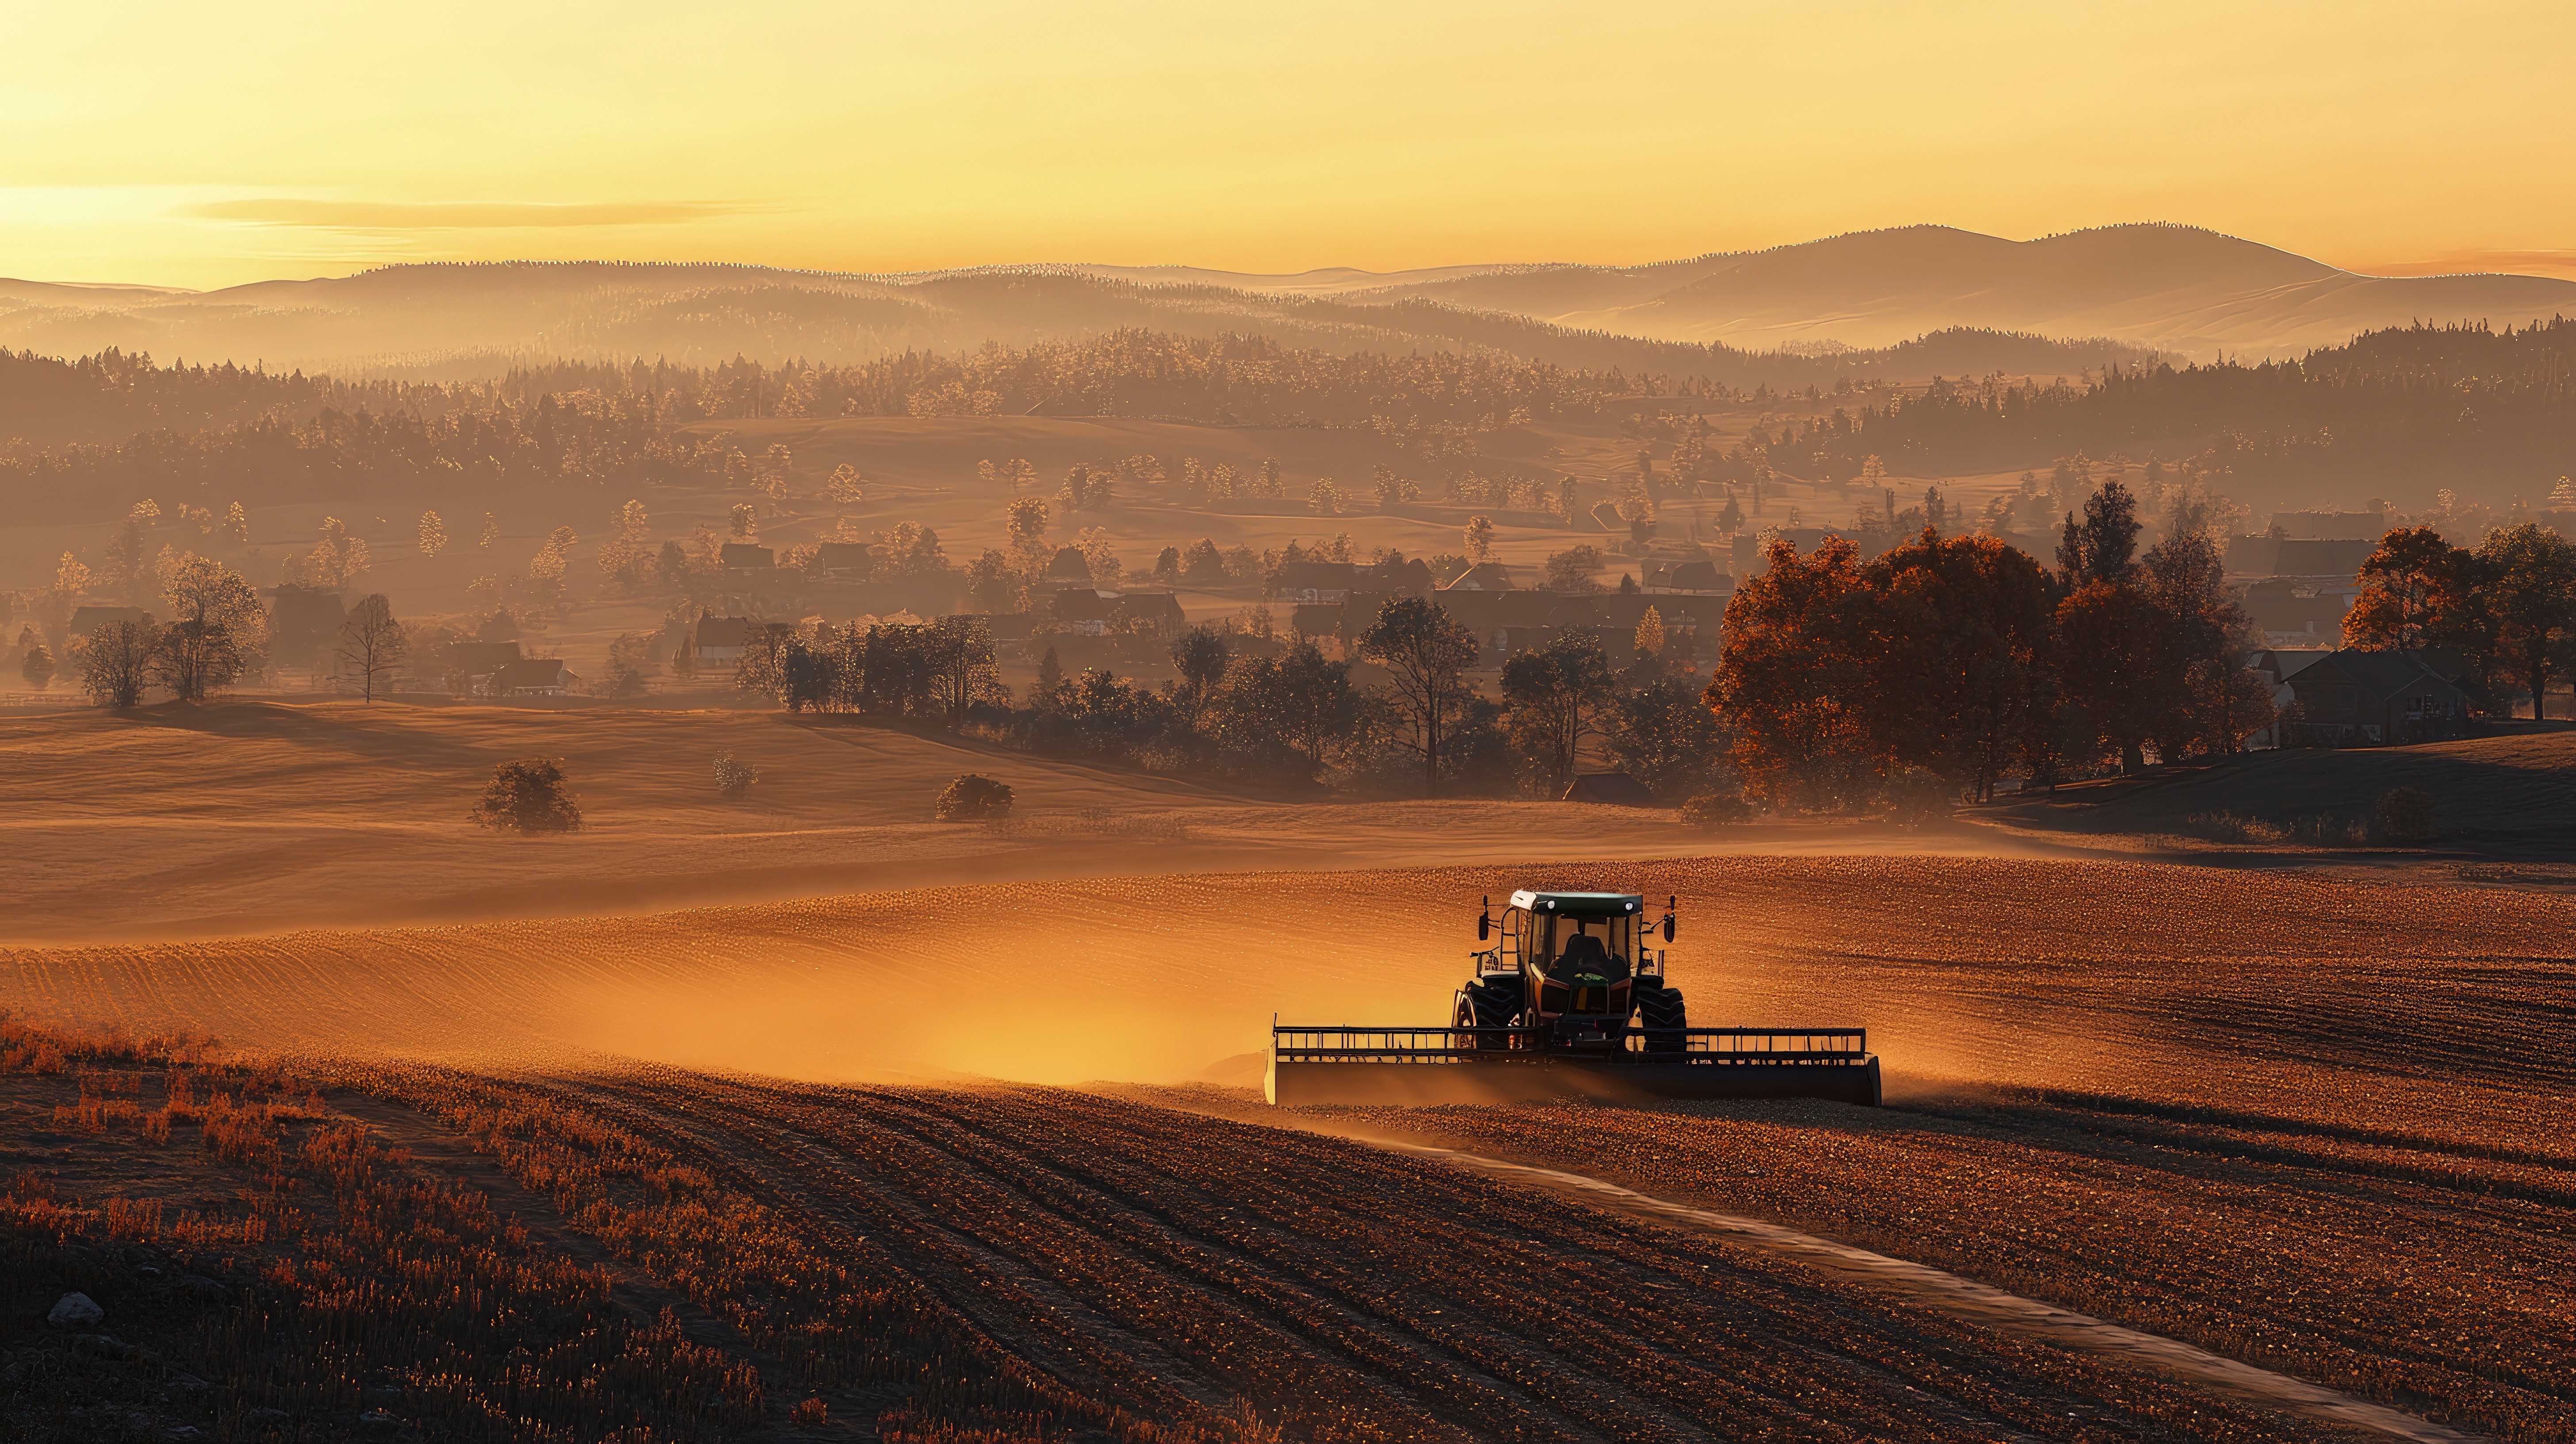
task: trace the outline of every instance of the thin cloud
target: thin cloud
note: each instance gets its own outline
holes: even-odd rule
[[[551,204],[539,203],[407,203],[318,200],[278,197],[209,202],[179,208],[174,214],[187,218],[313,229],[395,232],[438,230],[605,227],[692,222],[776,209],[760,203],[697,201]]]

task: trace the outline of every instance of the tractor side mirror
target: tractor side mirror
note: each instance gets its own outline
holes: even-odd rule
[[[1676,928],[1676,921],[1672,915],[1668,914],[1662,921],[1661,930],[1664,940],[1668,943],[1674,940]]]
[[[1478,924],[1478,935],[1479,941],[1489,940],[1491,932],[1490,899],[1488,896],[1480,902],[1481,909]]]

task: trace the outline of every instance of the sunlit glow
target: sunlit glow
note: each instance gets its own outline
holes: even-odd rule
[[[1195,264],[1258,271],[1523,259],[1633,261],[1795,241],[1842,230],[1931,220],[2015,237],[2140,218],[2189,221],[2352,266],[2576,272],[2564,249],[2576,198],[2557,184],[2565,124],[2555,87],[2508,69],[2511,57],[2567,54],[2576,9],[2522,0],[2443,9],[2366,3],[1899,6],[1519,3],[1236,7],[1145,1],[1079,8],[1001,0],[933,6],[790,3],[737,19],[698,6],[450,4],[432,24],[405,10],[299,1],[220,7],[137,3],[19,8],[0,61],[0,274],[204,286],[412,259],[568,258],[717,259],[869,271],[1043,259]]]

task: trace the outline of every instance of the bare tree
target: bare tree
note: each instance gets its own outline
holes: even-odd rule
[[[80,650],[82,688],[95,705],[124,709],[139,705],[144,689],[153,679],[160,648],[160,629],[147,620],[142,622],[118,620],[98,626]]]
[[[1390,672],[1396,708],[1409,724],[1413,735],[1407,746],[1423,758],[1426,794],[1437,796],[1444,754],[1452,748],[1455,726],[1476,694],[1461,674],[1479,658],[1478,637],[1435,604],[1419,597],[1399,597],[1385,604],[1376,620],[1357,641],[1362,655]]]
[[[409,644],[404,627],[393,618],[388,599],[381,593],[365,596],[348,612],[340,631],[335,654],[345,673],[361,681],[363,699],[371,704],[375,692],[405,655]]]

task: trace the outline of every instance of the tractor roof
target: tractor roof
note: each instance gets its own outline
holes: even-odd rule
[[[1522,890],[1511,895],[1512,906],[1534,911],[1592,915],[1640,915],[1645,909],[1642,895],[1584,892],[1549,892]]]

